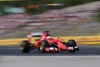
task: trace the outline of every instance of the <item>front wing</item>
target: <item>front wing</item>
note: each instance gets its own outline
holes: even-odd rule
[[[45,52],[60,52],[60,49],[56,47],[45,47]]]

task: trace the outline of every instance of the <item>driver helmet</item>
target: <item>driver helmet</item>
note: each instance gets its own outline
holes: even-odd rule
[[[47,39],[51,40],[52,38],[52,36],[47,36]]]
[[[49,33],[49,31],[45,31],[42,33],[46,34],[44,33]]]

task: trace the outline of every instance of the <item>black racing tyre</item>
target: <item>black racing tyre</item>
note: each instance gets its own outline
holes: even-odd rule
[[[28,53],[30,50],[30,43],[26,40],[22,41],[22,42],[20,47],[22,52],[24,53]]]
[[[71,39],[73,40],[69,40],[67,44],[68,44],[68,47],[74,47],[72,48],[74,49],[68,52],[72,53],[76,52],[76,50],[74,48],[76,45],[77,47],[75,40]]]
[[[73,47],[77,46],[76,43],[76,41],[72,39],[73,40],[69,40],[67,44],[68,44],[69,47]]]
[[[73,50],[68,52],[73,53],[77,51],[75,50]]]
[[[41,41],[39,48],[40,51],[44,53],[47,52],[44,50],[46,49],[44,48],[49,46],[49,43],[46,41]]]

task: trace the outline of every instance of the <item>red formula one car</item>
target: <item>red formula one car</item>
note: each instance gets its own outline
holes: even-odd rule
[[[42,52],[48,52],[46,53],[53,52],[57,52],[64,51],[68,51],[72,53],[77,52],[75,51],[79,51],[79,48],[76,43],[75,40],[72,39],[67,42],[63,42],[60,38],[55,39],[53,38],[49,35],[45,36],[42,34],[39,39],[37,39],[35,43],[31,44],[30,41],[26,40],[22,41],[21,47],[21,51],[24,53],[29,52],[33,47],[33,49],[37,49]],[[30,40],[30,39],[29,38],[29,40]]]

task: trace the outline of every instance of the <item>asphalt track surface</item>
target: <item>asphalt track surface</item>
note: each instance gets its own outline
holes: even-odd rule
[[[100,67],[100,57],[98,56],[84,56],[86,57],[82,56],[66,56],[68,57],[64,56],[41,56],[43,57],[37,56],[32,57],[34,56],[5,56],[1,57],[2,59],[0,61],[0,67]]]
[[[32,51],[28,53],[21,53],[21,52],[19,48],[19,46],[0,46],[0,67],[100,67],[100,46],[91,46],[87,45],[89,46],[80,45],[79,48],[80,46],[80,51],[79,51],[75,53],[70,53],[66,51],[58,53],[42,53],[36,50],[34,51]]]
[[[18,46],[0,46],[0,56],[100,56],[100,46],[96,45],[98,46],[92,45],[93,46],[89,45],[79,45],[80,51],[78,51],[74,53],[70,53],[67,51],[62,51],[58,53],[41,53],[41,52],[37,50],[31,51],[28,53],[23,53],[20,51],[20,47]]]

